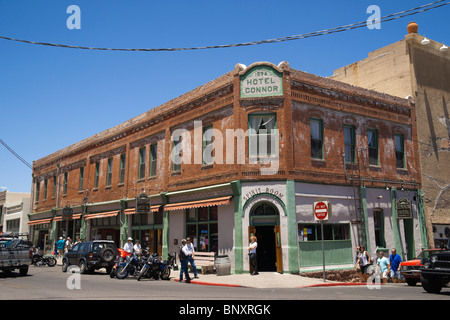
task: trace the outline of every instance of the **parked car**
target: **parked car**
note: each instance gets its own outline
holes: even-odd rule
[[[449,238],[447,246],[443,248],[443,250],[434,253],[429,256],[429,258],[424,258],[422,261],[423,267],[420,269],[421,273],[421,277],[422,287],[429,293],[439,293],[445,285],[447,287],[450,280],[450,240]]]
[[[405,261],[400,263],[401,269],[401,273],[404,278],[409,286],[415,286],[420,280],[420,271],[419,269],[423,266],[421,262],[422,259],[427,258],[433,253],[442,250],[440,249],[425,249],[416,257],[412,260]]]
[[[73,249],[64,254],[62,262],[62,271],[66,272],[71,265],[75,265],[79,267],[82,274],[92,272],[101,268],[106,268],[107,273],[110,273],[115,263],[115,261],[118,251],[114,242],[109,240],[93,240],[95,241],[84,242],[76,244]]]
[[[0,234],[0,270],[6,273],[11,273],[13,270],[18,269],[21,276],[27,275],[32,256],[32,251],[31,244],[28,239],[28,234],[15,234],[11,232],[5,232]]]

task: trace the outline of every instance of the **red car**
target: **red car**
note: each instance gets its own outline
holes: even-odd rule
[[[441,251],[443,249],[426,249],[421,252],[414,260],[405,261],[400,264],[401,268],[400,270],[402,275],[406,281],[409,286],[415,286],[420,280],[420,273],[419,268],[422,267],[421,260],[424,258],[428,258],[432,253],[437,251]]]

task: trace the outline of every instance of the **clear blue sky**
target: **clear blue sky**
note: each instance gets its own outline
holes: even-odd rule
[[[380,30],[360,29],[308,39],[246,47],[178,52],[126,52],[92,51],[50,47],[0,40],[0,138],[30,163],[40,158],[125,121],[211,80],[233,69],[236,63],[250,64],[257,61],[281,62],[288,61],[293,68],[323,76],[330,76],[335,69],[367,57],[368,52],[403,39],[409,21],[419,22],[419,33],[439,42],[450,44],[449,20],[450,6],[431,11],[382,24]],[[382,1],[350,0],[346,1],[254,0],[183,0],[161,1],[137,0],[0,0],[0,35],[27,40],[99,47],[142,48],[201,46],[253,41],[305,33],[367,20],[370,15],[365,12],[370,4],[379,5],[383,16],[432,2],[434,0]],[[0,145],[0,187],[7,187],[10,192],[31,192],[31,170]],[[66,25],[67,9],[71,5],[78,5],[81,10],[81,30],[69,30]]]

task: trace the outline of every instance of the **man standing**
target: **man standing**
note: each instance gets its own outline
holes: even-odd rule
[[[193,269],[194,274],[194,278],[197,279],[199,278],[197,274],[197,271],[193,256],[195,251],[194,252],[194,247],[192,243],[190,238],[189,237],[185,240],[187,241],[186,245],[189,252],[190,250],[191,254],[188,257],[188,261],[191,265]]]
[[[387,282],[388,274],[388,273],[390,270],[390,264],[389,260],[385,257],[384,256],[383,251],[380,251],[379,254],[379,258],[377,261],[377,274],[379,270],[381,273],[382,282],[385,283]]]
[[[182,239],[182,244],[180,247],[179,257],[181,266],[179,278],[179,282],[182,283],[183,281],[183,273],[185,274],[186,278],[186,283],[190,283],[190,278],[188,272],[188,256],[192,254],[188,249],[186,245],[187,242],[186,239]]]
[[[394,247],[391,251],[390,260],[391,272],[390,270],[391,277],[394,283],[399,283],[401,280],[400,265],[402,261],[401,257],[396,253],[396,249]]]
[[[64,242],[63,237],[60,237],[57,243],[58,257],[59,258],[61,258],[64,252],[65,244],[65,240]]]

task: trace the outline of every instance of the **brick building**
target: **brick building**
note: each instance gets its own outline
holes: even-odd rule
[[[333,210],[324,230],[327,265],[344,265],[353,263],[354,247],[362,243],[372,252],[377,247],[392,247],[398,242],[413,256],[426,242],[414,107],[407,100],[291,69],[287,61],[276,65],[264,61],[247,66],[238,63],[233,70],[210,82],[128,121],[33,162],[33,212],[30,216],[30,226],[52,241],[61,235],[79,236],[83,239],[108,238],[122,244],[128,236],[138,239],[156,253],[176,252],[182,238],[191,237],[198,251],[213,251],[230,257],[233,272],[239,273],[249,271],[247,249],[249,235],[257,234],[259,269],[296,272],[303,268],[321,265],[321,232],[313,216],[313,203],[318,200],[328,201]],[[151,198],[151,214],[136,215],[136,196],[144,192]],[[65,206],[73,207],[73,219],[65,221],[61,212]]]
[[[413,22],[408,25],[408,33],[404,39],[369,53],[367,58],[336,70],[330,78],[340,81],[404,98],[409,96],[414,103],[417,118],[418,143],[428,239],[428,246],[433,247],[447,242],[450,237],[450,123],[449,112],[450,90],[450,50],[441,43],[427,39],[419,34],[417,25]]]

